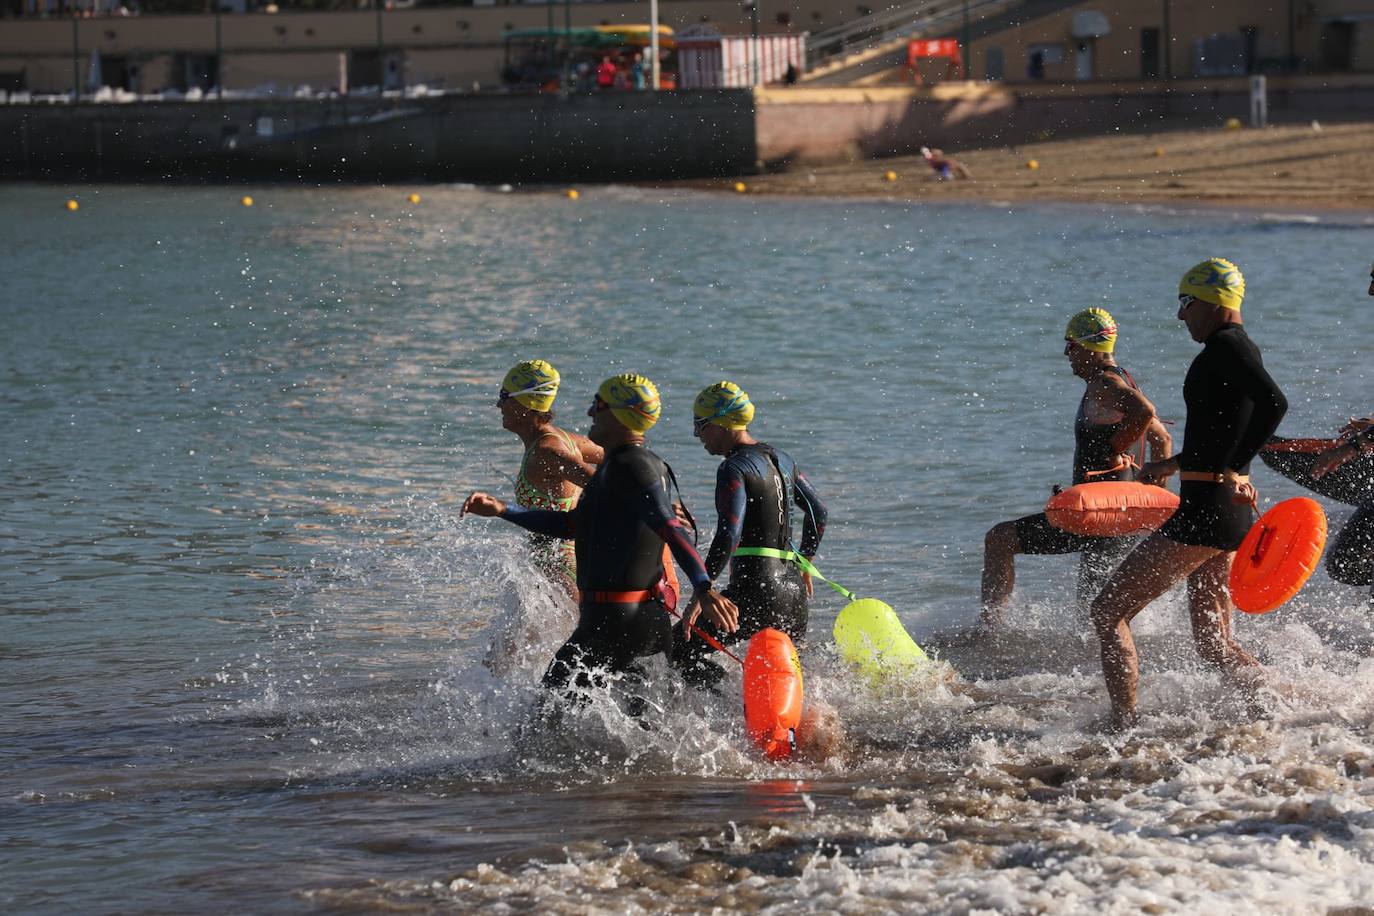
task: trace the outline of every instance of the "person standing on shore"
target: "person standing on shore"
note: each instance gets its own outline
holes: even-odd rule
[[[1154,461],[1170,455],[1172,440],[1152,405],[1113,356],[1119,329],[1111,315],[1102,308],[1089,308],[1072,315],[1065,332],[1064,353],[1072,373],[1086,383],[1074,425],[1075,445],[1072,482],[1132,480],[1144,458],[1145,442]],[[995,525],[986,535],[982,581],[982,624],[990,628],[999,624],[1015,583],[1015,556],[1080,553],[1076,597],[1084,612],[1116,564],[1138,540],[1133,537],[1094,537],[1074,534],[1053,527],[1044,511]]]
[[[588,413],[592,420],[588,438],[605,450],[605,458],[587,485],[577,506],[569,510],[513,508],[485,492],[470,494],[461,511],[484,517],[500,517],[535,533],[575,540],[580,607],[579,623],[567,642],[559,649],[543,678],[544,687],[561,689],[601,684],[606,672],[641,677],[636,658],[671,652],[673,636],[669,610],[676,608],[677,596],[669,586],[662,558],[665,542],[695,588],[686,615],[706,614],[708,620],[726,634],[738,628],[738,610],[734,603],[714,589],[700,558],[672,507],[668,487],[671,471],[647,446],[646,433],[660,418],[660,399],[655,385],[642,375],[624,374],[609,378],[600,386]]]
[[[715,499],[718,525],[706,559],[706,571],[713,581],[730,565],[730,582],[724,593],[739,607],[739,628],[732,635],[707,629],[722,644],[747,639],[766,627],[781,630],[795,641],[804,640],[808,621],[807,599],[813,592],[812,578],[799,567],[798,556],[809,562],[817,551],[827,520],[827,511],[813,487],[786,453],[754,438],[748,430],[756,409],[746,393],[733,382],[721,381],[701,391],[694,402],[694,433],[708,453],[724,457],[716,476]],[[707,658],[709,645],[688,635],[696,616],[688,614],[675,634],[673,664],[681,667],[688,682],[713,687],[725,672]],[[800,547],[793,546],[790,508],[794,502],[803,512],[803,529]]]
[[[1188,370],[1183,387],[1187,413],[1183,450],[1171,458],[1146,464],[1139,479],[1154,483],[1177,473],[1181,481],[1179,509],[1160,530],[1151,535],[1124,559],[1092,603],[1092,620],[1101,644],[1102,666],[1111,703],[1111,728],[1131,728],[1137,721],[1138,656],[1129,624],[1137,614],[1180,579],[1186,577],[1193,637],[1199,656],[1242,683],[1241,673],[1260,664],[1236,644],[1231,633],[1232,608],[1227,582],[1234,553],[1250,529],[1256,493],[1248,478],[1250,461],[1275,430],[1288,409],[1285,396],[1263,366],[1260,352],[1243,327],[1240,311],[1245,292],[1245,280],[1236,264],[1213,257],[1186,271],[1179,285],[1177,316],[1203,348]]]

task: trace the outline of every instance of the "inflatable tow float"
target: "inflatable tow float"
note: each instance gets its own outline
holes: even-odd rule
[[[1229,585],[1233,604],[1245,613],[1258,614],[1272,611],[1296,595],[1318,567],[1327,536],[1326,516],[1320,505],[1310,498],[1298,497],[1280,502],[1268,510],[1251,529],[1235,554],[1230,572]]]
[[[1123,536],[1153,531],[1162,526],[1178,508],[1180,497],[1163,487],[1130,481],[1105,481],[1078,484],[1053,495],[1044,508],[1047,518],[1052,527],[1077,535],[1107,537]]]
[[[777,629],[765,628],[751,638],[743,664],[743,694],[746,729],[752,741],[770,760],[787,759],[796,751],[796,730],[801,720],[804,698],[802,671],[797,651],[790,637]]]

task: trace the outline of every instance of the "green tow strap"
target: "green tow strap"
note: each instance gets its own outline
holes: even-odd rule
[[[751,556],[772,558],[792,563],[813,578],[825,583],[850,601],[858,600],[858,596],[849,590],[823,576],[808,558],[794,551],[762,547],[738,547],[734,552],[734,556]]]

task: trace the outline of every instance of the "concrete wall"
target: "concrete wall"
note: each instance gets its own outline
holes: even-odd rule
[[[0,175],[31,178],[220,180],[238,177],[323,180],[448,179],[519,181],[685,177],[742,173],[756,162],[752,95],[746,89],[681,93],[627,93],[560,98],[552,95],[448,96],[413,100],[346,98],[300,100],[270,99],[115,105],[0,105]]]
[[[1047,82],[1076,81],[1080,41],[1071,35],[1074,14],[1093,11],[1103,13],[1110,25],[1110,34],[1085,42],[1091,46],[1091,80],[1135,80],[1142,78],[1141,31],[1148,27],[1163,30],[1165,0],[1091,0],[975,40],[971,46],[971,77],[987,79],[989,51],[999,50],[1004,60],[1004,78],[1008,81],[1026,81],[1031,45],[1042,44],[1062,46],[1064,63],[1045,65],[1044,78]],[[1239,35],[1243,28],[1254,28],[1256,62],[1275,61],[1288,57],[1290,38],[1289,10],[1293,11],[1291,38],[1294,53],[1307,69],[1322,69],[1324,27],[1338,17],[1374,17],[1374,0],[1304,0],[1292,3],[1251,0],[1209,0],[1205,3],[1188,0],[1169,0],[1169,71],[1174,78],[1193,77],[1195,40],[1217,34]],[[1374,20],[1354,21],[1355,39],[1352,69],[1374,71]]]

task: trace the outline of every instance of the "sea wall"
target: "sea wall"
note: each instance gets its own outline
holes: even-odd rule
[[[749,171],[758,158],[754,143],[753,97],[746,89],[684,93],[623,93],[562,98],[538,94],[451,95],[416,98],[231,99],[223,101],[0,105],[0,176],[32,178],[222,180],[228,178],[268,178],[309,180],[456,179],[485,181],[602,180],[731,174]]]
[[[0,177],[89,180],[220,180],[240,178],[322,181],[423,180],[525,181],[670,179],[745,174],[760,168],[914,153],[922,145],[959,149],[1007,145],[1051,137],[1156,129],[1185,124],[1215,125],[1229,117],[1249,117],[1249,80],[1234,78],[1170,83],[1091,83],[1009,87],[1000,84],[962,83],[925,88],[790,88],[559,96],[546,94],[456,94],[420,97],[241,98],[192,102],[148,101],[125,104],[0,104]],[[1374,75],[1348,75],[1341,78],[1293,77],[1269,79],[1269,108],[1273,120],[1374,118]]]

